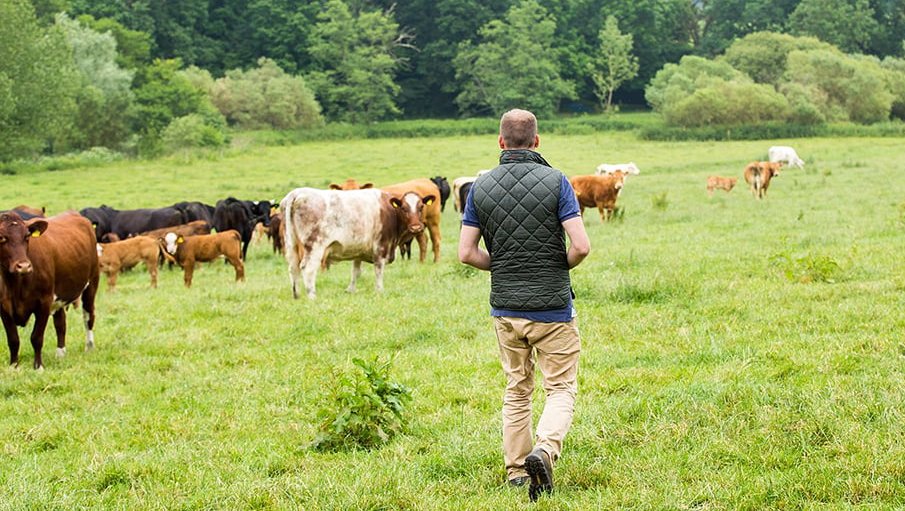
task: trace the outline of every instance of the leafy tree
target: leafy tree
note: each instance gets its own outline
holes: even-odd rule
[[[879,31],[879,25],[874,17],[875,12],[868,0],[802,0],[791,14],[789,25],[793,33],[800,35],[811,35],[833,44],[846,52],[861,52],[869,49],[871,40]]]
[[[39,26],[31,5],[27,0],[5,0],[0,3],[0,141],[0,160],[31,155],[51,145],[65,131],[74,109],[74,97],[77,80],[71,57],[71,52],[62,33],[55,27],[43,28]]]
[[[605,110],[611,111],[613,93],[624,82],[634,77],[638,71],[638,60],[632,53],[633,35],[623,35],[619,29],[618,22],[615,17],[609,16],[599,34],[600,45],[597,57],[588,66],[588,70],[596,86],[595,92]]]
[[[883,60],[881,64],[886,73],[886,79],[889,91],[893,94],[894,98],[891,112],[893,116],[899,119],[905,119],[905,59],[888,57]]]
[[[801,0],[703,0],[691,3],[697,6],[699,18],[700,33],[695,42],[698,53],[711,56],[719,55],[738,38],[754,32],[767,31],[784,32],[790,16]]]
[[[724,57],[726,61],[736,69],[744,72],[758,83],[767,83],[777,85],[785,72],[788,54],[796,50],[806,50],[819,49],[832,50],[836,49],[830,44],[822,42],[812,37],[797,37],[789,35],[770,32],[755,32],[735,41],[726,51]]]
[[[56,15],[69,9],[69,0],[31,0],[31,3],[34,8],[35,13],[41,25],[48,25],[53,24]]]
[[[228,71],[225,77],[217,80],[209,85],[213,103],[231,124],[244,128],[255,128],[270,127],[280,129],[315,126],[322,123],[319,105],[302,77],[288,75],[272,60],[263,58],[258,61],[259,67],[248,71],[236,70]]]
[[[717,82],[728,81],[751,81],[748,77],[725,62],[711,60],[691,55],[682,58],[678,64],[668,64],[660,71],[655,76],[646,90],[646,98],[649,104],[656,110],[661,111],[666,108],[693,94],[697,90]]]
[[[309,79],[328,117],[335,120],[354,122],[370,122],[390,117],[401,113],[394,100],[400,91],[399,85],[394,82],[394,73],[401,63],[395,53],[396,49],[407,44],[407,36],[400,33],[391,11],[384,12],[363,10],[355,13],[341,0],[328,0],[317,17],[318,21],[313,30],[309,51],[314,61],[315,71],[310,73]]]
[[[99,33],[110,33],[116,42],[117,56],[116,63],[121,67],[127,69],[136,69],[149,63],[151,59],[151,38],[150,34],[136,30],[128,29],[116,20],[109,18],[96,19],[90,15],[85,14],[77,17],[77,21],[82,25],[90,28]]]
[[[482,27],[479,31],[481,42],[475,45],[470,42],[461,43],[453,64],[456,70],[456,78],[462,82],[461,91],[456,100],[463,113],[491,113],[495,115],[514,107],[528,108],[540,116],[549,116],[555,112],[561,99],[575,97],[575,88],[573,83],[562,79],[553,46],[553,37],[556,25],[555,19],[534,0],[524,0],[507,12],[504,20],[493,20]]]
[[[223,132],[215,127],[208,124],[202,116],[197,114],[191,114],[174,119],[161,133],[161,142],[165,151],[169,153],[196,148],[215,148],[226,144],[226,138]]]
[[[124,140],[130,133],[128,116],[133,102],[131,87],[133,72],[121,69],[116,63],[117,54],[115,41],[112,35],[98,33],[61,13],[57,17],[56,23],[60,27],[72,49],[73,60],[80,78],[79,89],[76,99],[77,109],[73,129],[70,133],[69,143],[76,148],[87,148],[97,146],[114,147]]]
[[[771,86],[762,84],[756,84],[746,80],[732,81],[715,80],[707,85],[697,89],[690,95],[663,109],[664,120],[669,124],[687,127],[696,127],[712,125],[740,125],[755,124],[764,122],[785,120],[790,112],[788,100]]]

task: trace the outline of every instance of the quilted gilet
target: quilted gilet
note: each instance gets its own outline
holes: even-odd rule
[[[477,179],[474,185],[473,198],[485,245],[491,256],[491,284],[490,303],[494,308],[523,311],[540,311],[564,309],[570,304],[571,289],[564,233],[558,217],[559,198],[562,176],[559,171],[531,160],[530,155],[540,156],[527,150],[528,158],[513,158],[511,154],[503,159],[504,163]]]

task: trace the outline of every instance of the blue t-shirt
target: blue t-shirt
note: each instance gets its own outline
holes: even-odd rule
[[[519,311],[491,308],[491,316],[504,317],[516,317],[544,323],[561,322],[569,322],[577,314],[570,299],[570,303],[565,308],[541,311]],[[561,223],[572,218],[580,216],[580,208],[573,189],[567,178],[563,174],[558,205],[558,216]],[[478,218],[473,199],[474,188],[473,186],[468,195],[464,209],[462,224],[480,229]]]

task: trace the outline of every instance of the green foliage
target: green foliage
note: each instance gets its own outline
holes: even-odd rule
[[[891,115],[896,118],[905,120],[905,59],[888,57],[883,60],[881,64],[885,72],[885,76],[888,90],[893,94],[893,102],[891,106]]]
[[[330,403],[319,410],[318,417],[321,421],[318,434],[312,445],[314,449],[322,451],[334,451],[363,448],[372,449],[381,446],[403,431],[406,424],[405,405],[412,399],[409,388],[389,380],[390,360],[381,364],[376,357],[371,363],[358,358],[353,359],[353,363],[362,371],[351,375],[347,373],[335,374],[330,387]]]
[[[775,266],[789,281],[803,283],[819,282],[826,283],[834,283],[842,271],[838,262],[830,256],[807,253],[801,254],[794,254],[788,251],[784,251],[771,256],[771,265]]]
[[[768,85],[731,81],[713,83],[697,90],[691,95],[663,110],[664,119],[670,124],[687,127],[709,126],[714,124],[721,125],[741,125],[758,124],[763,122],[783,120],[788,116],[789,104],[785,97]]]
[[[263,58],[258,61],[258,68],[246,71],[238,70],[228,71],[225,77],[203,86],[209,87],[212,102],[225,117],[230,124],[245,129],[257,129],[266,127],[278,129],[309,128],[323,124],[323,119],[320,114],[320,107],[302,77],[288,75],[272,60]]]
[[[785,72],[789,53],[796,50],[812,50],[817,49],[834,50],[833,46],[812,37],[797,37],[786,34],[771,32],[756,32],[734,41],[727,49],[722,58],[734,68],[745,73],[756,82],[778,85]]]
[[[574,84],[561,78],[556,54],[553,49],[556,20],[536,0],[523,0],[509,9],[503,20],[492,20],[478,31],[480,43],[464,42],[460,44],[452,65],[456,68],[456,78],[461,84],[461,91],[455,99],[461,111],[472,114],[485,113],[497,116],[512,108],[522,108],[530,110],[540,117],[553,115],[562,99],[575,97]]]
[[[394,82],[394,74],[401,62],[394,53],[400,45],[407,44],[392,16],[392,12],[366,11],[353,12],[342,0],[328,0],[318,15],[308,50],[312,57],[316,69],[310,73],[308,81],[314,89],[327,117],[333,120],[353,122],[371,122],[392,117],[400,113],[395,101],[401,88]]]
[[[608,16],[605,24],[598,34],[600,44],[597,56],[588,63],[588,70],[595,85],[595,93],[606,111],[610,111],[612,107],[612,99],[614,91],[618,89],[621,84],[635,77],[639,68],[638,59],[632,54],[633,38],[631,34],[624,35],[620,32],[617,19],[613,16]]]
[[[64,134],[75,107],[74,98],[78,83],[69,48],[62,33],[55,27],[39,27],[31,4],[26,0],[4,0],[0,5],[0,141],[0,161],[35,154],[49,146],[52,151],[54,141]]]
[[[653,78],[645,91],[645,97],[655,111],[662,111],[690,96],[698,89],[714,83],[729,81],[751,81],[745,75],[725,62],[709,60],[701,57],[693,56],[685,56],[676,64],[667,64]]]
[[[146,65],[151,61],[151,37],[148,33],[127,28],[117,21],[110,18],[104,18],[96,19],[87,13],[75,18],[79,23],[99,33],[112,35],[116,42],[117,55],[116,62],[121,68],[133,70]]]
[[[830,43],[847,52],[862,52],[870,47],[871,39],[878,33],[880,28],[869,0],[802,0],[791,14],[789,20],[789,27],[793,33],[813,36]]]
[[[206,123],[204,118],[197,114],[190,114],[175,119],[165,128],[161,135],[161,142],[165,151],[171,153],[196,148],[214,148],[224,146],[226,139],[224,133],[219,129]]]

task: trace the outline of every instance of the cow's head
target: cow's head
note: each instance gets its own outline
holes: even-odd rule
[[[25,221],[18,215],[14,213],[5,213],[0,216],[0,264],[5,272],[15,274],[27,274],[33,272],[33,267],[27,252],[30,237],[37,237],[46,231],[48,224],[45,219],[37,218]]]
[[[180,245],[182,245],[185,241],[184,236],[178,234],[173,232],[169,232],[161,239],[163,247],[166,253],[172,256],[175,256]]]
[[[419,234],[424,230],[423,215],[423,210],[424,206],[432,204],[437,198],[433,195],[428,195],[423,198],[415,192],[407,192],[400,198],[391,197],[390,202],[408,232],[412,234]]]
[[[771,174],[771,176],[778,176],[783,165],[783,162],[762,162],[763,169]]]
[[[373,183],[368,182],[360,185],[354,178],[349,178],[342,184],[331,183],[329,188],[333,190],[349,190],[368,189],[373,187]]]

